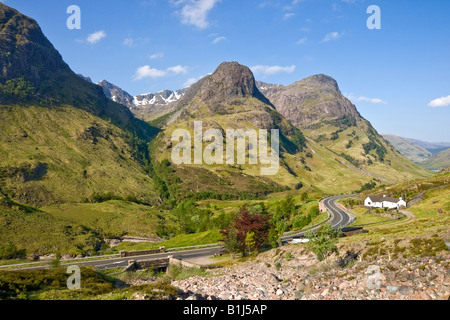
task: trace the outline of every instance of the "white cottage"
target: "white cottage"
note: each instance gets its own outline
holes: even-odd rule
[[[382,196],[370,196],[365,199],[364,204],[366,207],[383,208],[394,209],[398,209],[402,206],[406,208],[407,204],[402,198],[397,199],[399,198],[388,197],[386,195]]]

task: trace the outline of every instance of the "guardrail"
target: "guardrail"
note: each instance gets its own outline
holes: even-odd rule
[[[327,222],[331,219],[331,216],[329,212],[327,211],[326,210],[328,217],[324,220],[314,225],[300,230],[287,232],[283,234],[282,238],[285,237],[301,233],[307,231],[308,231],[317,227]]]
[[[111,254],[113,255],[94,256],[79,258],[68,259],[60,260],[59,259],[60,263],[65,264],[71,262],[78,262],[88,260],[94,260],[98,259],[98,260],[117,257],[120,257],[120,254]],[[43,265],[52,264],[50,263],[54,260],[42,260],[44,261],[31,262],[18,264],[4,265],[0,266],[0,269],[5,269],[11,267],[32,266],[39,265]]]
[[[170,252],[182,250],[197,249],[205,248],[210,247],[222,246],[221,245],[221,243],[213,243],[215,244],[197,245],[198,246],[180,247],[167,249],[166,252]]]

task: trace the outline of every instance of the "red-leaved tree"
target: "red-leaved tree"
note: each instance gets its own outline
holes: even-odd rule
[[[253,232],[254,234],[255,249],[258,250],[262,248],[268,244],[269,230],[275,227],[270,223],[270,215],[266,214],[250,214],[247,207],[243,206],[238,215],[234,218],[229,227],[221,231],[223,237],[223,241],[227,249],[232,252],[240,252],[245,253],[246,247],[245,241],[248,233]]]

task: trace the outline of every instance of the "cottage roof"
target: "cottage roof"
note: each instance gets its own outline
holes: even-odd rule
[[[385,201],[394,203],[398,203],[400,200],[400,199],[392,197],[376,196],[369,196],[372,202],[381,202]]]

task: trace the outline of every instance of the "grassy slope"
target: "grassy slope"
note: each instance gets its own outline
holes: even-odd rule
[[[413,163],[394,149],[393,146],[382,140],[380,140],[387,153],[383,162],[379,161],[374,150],[372,150],[367,155],[363,148],[363,144],[369,143],[370,139],[367,133],[371,127],[369,123],[363,120],[356,126],[349,127],[338,133],[338,138],[334,140],[330,139],[332,133],[336,132],[339,128],[332,126],[324,126],[318,129],[314,129],[304,130],[306,136],[317,140],[320,136],[324,136],[328,139],[319,139],[317,143],[339,155],[344,154],[351,157],[359,163],[358,171],[372,175],[384,183],[393,183],[403,181],[408,181],[420,178],[428,178],[434,174]],[[347,147],[350,141],[352,141],[351,146]],[[368,162],[372,160],[372,165]]]
[[[273,189],[273,183],[281,186],[293,188],[301,182],[308,192],[315,191],[322,193],[336,193],[351,192],[359,189],[365,184],[379,178],[384,183],[389,183],[421,177],[431,176],[432,174],[415,165],[399,154],[391,155],[386,158],[392,165],[375,163],[370,166],[362,166],[358,168],[339,155],[343,152],[359,160],[367,159],[361,155],[362,149],[362,143],[349,149],[344,148],[349,140],[344,137],[356,128],[356,136],[361,136],[361,142],[369,142],[362,128],[352,127],[340,134],[340,139],[335,141],[315,143],[311,138],[307,142],[310,151],[293,154],[284,153],[277,176],[260,177],[260,166],[246,164],[240,166],[241,170],[237,166],[215,165],[207,165],[175,166],[176,174],[182,181],[182,188],[188,192],[210,191],[219,192],[226,190],[240,192],[259,186],[266,185],[263,189]],[[166,159],[171,159],[170,134],[176,129],[187,129],[193,136],[193,130],[188,121],[179,121],[166,126],[154,144],[154,157],[159,161]],[[204,128],[208,128],[207,124],[214,124],[214,127],[233,128],[239,123],[239,127],[254,128],[254,124],[244,120],[240,114],[226,116],[202,117]],[[336,130],[332,126],[314,134],[308,130],[306,135],[330,134]]]
[[[152,180],[144,171],[142,166],[133,158],[132,149],[126,139],[125,133],[113,125],[87,112],[75,108],[65,107],[50,109],[39,107],[0,107],[0,165],[4,171],[3,179],[5,184],[4,189],[15,199],[21,202],[39,206],[53,203],[80,202],[96,193],[105,193],[109,192],[122,197],[133,195],[141,201],[152,202],[157,198]],[[24,179],[22,172],[24,167],[34,168],[39,164],[47,168],[38,174]]]
[[[356,199],[362,200],[368,193],[381,194],[386,193],[394,195],[405,193],[410,197],[417,197],[420,201],[405,209],[413,215],[398,222],[363,227],[370,232],[342,239],[341,244],[347,248],[354,248],[361,251],[365,259],[375,258],[379,255],[391,254],[392,257],[402,256],[421,256],[434,255],[447,250],[444,241],[450,239],[450,174],[445,174],[428,179],[418,180],[378,189],[359,195]]]
[[[0,240],[1,244],[13,243],[19,250],[26,249],[25,254],[36,253],[43,255],[51,253],[72,254],[92,254],[99,249],[105,238],[121,237],[125,235],[147,237],[155,236],[159,221],[158,217],[159,211],[146,206],[133,203],[115,200],[97,204],[67,204],[45,207],[40,210],[35,209],[23,210],[19,205],[5,206],[0,206],[0,223],[1,227]]]

